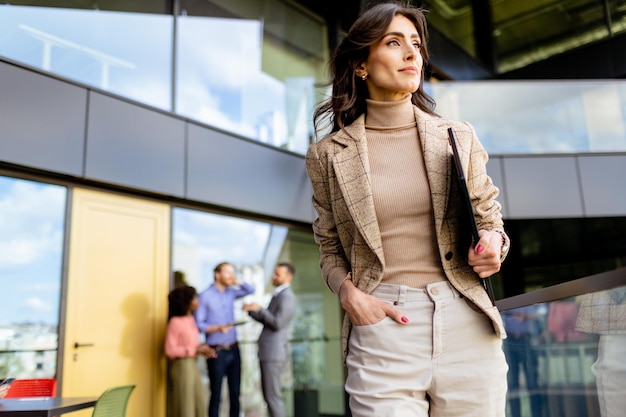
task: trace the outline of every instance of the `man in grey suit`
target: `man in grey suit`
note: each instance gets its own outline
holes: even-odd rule
[[[296,307],[296,299],[290,287],[295,270],[292,264],[284,262],[278,264],[272,277],[272,282],[275,287],[272,298],[267,308],[263,308],[257,303],[244,304],[243,310],[248,312],[251,317],[264,325],[258,341],[258,353],[260,364],[263,395],[268,407],[270,417],[285,417],[281,388],[281,374],[289,358],[288,342],[290,326]]]

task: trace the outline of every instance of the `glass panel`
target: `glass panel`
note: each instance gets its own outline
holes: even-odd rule
[[[288,364],[283,375],[284,395],[287,415],[291,416],[301,405],[299,392],[315,393],[321,411],[327,410],[334,414],[343,414],[343,374],[333,371],[342,369],[338,334],[341,316],[338,303],[333,295],[329,303],[329,293],[319,274],[319,251],[310,231],[303,232],[272,224],[179,208],[174,208],[173,213],[173,241],[172,262],[175,283],[185,282],[201,292],[213,283],[213,269],[220,262],[227,261],[233,264],[240,280],[253,284],[256,290],[253,294],[236,301],[234,309],[236,321],[249,319],[242,309],[243,302],[256,302],[264,306],[270,302],[273,288],[271,278],[276,262],[287,261],[295,265],[296,272],[291,287],[297,297],[298,303],[296,314],[292,323],[292,336],[291,340],[292,362]],[[258,360],[256,343],[262,327],[259,323],[252,321],[237,328],[242,359],[241,406],[243,412],[262,412],[265,408],[260,385]],[[205,365],[200,360],[198,364],[208,391],[208,379]],[[335,362],[332,369],[327,369],[329,357]],[[222,407],[227,407],[227,395],[222,399]]]
[[[153,0],[96,0],[98,1],[89,0],[3,0],[2,3],[9,3],[13,5],[18,5],[69,8],[82,9],[114,10],[119,11],[128,11],[150,13],[168,13],[168,8],[170,1],[166,0],[155,1]]]
[[[260,71],[261,55],[261,23],[253,20],[187,17],[179,17],[177,23],[178,27],[177,42],[178,54],[177,69],[177,88],[176,106],[177,112],[221,129],[251,138],[260,138],[262,130],[271,128],[272,117],[268,116],[267,125],[262,123],[261,115],[266,113],[284,117],[285,111],[283,99],[284,92],[280,83]]]
[[[176,111],[191,118],[245,137],[304,154],[313,135],[312,115],[316,100],[316,82],[324,81],[328,53],[324,21],[290,2],[271,0],[256,1],[248,0],[232,1],[212,0],[205,3],[183,2],[182,11],[177,23],[177,80]]]
[[[437,112],[444,116],[459,120],[468,120],[473,124],[481,141],[490,154],[582,153],[589,152],[615,152],[626,151],[626,82],[621,81],[531,82],[518,82],[490,81],[486,82],[444,82],[430,83],[429,90],[437,103]]]
[[[62,267],[66,197],[66,187],[39,183],[0,176],[0,267],[0,304],[2,311],[0,322],[0,378],[9,376],[18,378],[55,377],[58,345],[58,328]]]
[[[626,286],[612,289],[514,309],[502,313],[508,336],[503,345],[509,366],[508,381],[508,417],[540,417],[544,416],[587,417],[621,415],[626,405],[623,388],[626,384],[626,368],[623,360],[626,355]]]
[[[171,109],[171,84],[172,16],[89,10],[14,6],[2,5],[0,9],[0,55],[85,84],[166,110]]]
[[[473,14],[472,6],[469,0],[427,0],[422,2],[427,10],[427,14],[428,24],[434,29],[442,34],[460,47],[471,56],[476,57],[476,49],[474,33]]]
[[[513,0],[491,0],[494,23],[494,33],[499,73],[504,73],[530,64],[560,53],[608,38],[609,32],[604,9],[605,5],[620,2],[589,0],[527,0],[522,2]],[[625,31],[623,10],[620,16],[616,14],[613,32]],[[613,9],[617,10],[617,5],[613,4]]]
[[[0,5],[0,55],[19,62],[165,110],[171,110],[195,120],[241,136],[304,154],[313,136],[312,113],[319,93],[318,83],[325,81],[328,51],[325,22],[295,3],[276,0],[207,1],[203,2],[180,2],[181,14],[177,23],[176,93],[172,85],[174,16],[79,9],[90,4],[74,3],[68,6],[73,8]],[[162,6],[122,5],[105,3],[102,8],[160,11]]]
[[[492,281],[498,298],[506,298],[559,284],[626,266],[626,240],[624,232],[626,228],[626,217],[607,218],[559,219],[506,220],[505,227],[513,243],[508,256],[503,264],[501,272],[493,277]]]
[[[272,268],[278,254],[275,245],[281,246],[287,229],[283,227],[272,227],[270,224],[177,208],[173,212],[173,268],[184,281],[201,292],[213,283],[213,269],[220,262],[228,261],[234,265],[239,279],[255,286],[255,293],[237,300],[234,307],[235,321],[248,320],[247,314],[242,311],[242,303],[254,301],[264,305],[265,298],[266,276],[271,276],[266,271],[266,255]],[[259,382],[254,376],[258,369],[258,362],[255,343],[260,331],[259,326],[248,324],[236,328],[241,345],[242,365],[241,391],[242,409],[260,406],[263,402]],[[201,366],[203,377],[208,391],[208,377],[206,373],[206,366]]]

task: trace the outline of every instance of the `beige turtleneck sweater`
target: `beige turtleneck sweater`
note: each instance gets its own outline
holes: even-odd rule
[[[416,288],[424,288],[427,284],[445,280],[437,246],[431,197],[413,107],[409,96],[404,100],[389,102],[367,100],[366,133],[373,196],[375,209],[381,234],[385,265],[382,282]]]

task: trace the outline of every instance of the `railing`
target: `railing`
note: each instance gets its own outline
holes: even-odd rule
[[[29,378],[54,377],[56,373],[57,352],[57,348],[47,348],[43,349],[0,349],[0,376],[9,376],[19,378]]]
[[[514,417],[599,417],[604,407],[613,407],[623,396],[624,379],[623,355],[626,351],[626,267],[591,276],[505,299],[496,302],[502,313],[509,337],[504,341],[504,349],[509,366],[507,416]]]

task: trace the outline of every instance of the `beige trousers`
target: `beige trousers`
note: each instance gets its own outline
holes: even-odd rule
[[[505,417],[507,381],[506,376],[508,368],[502,348],[502,342],[495,334],[490,320],[483,314],[469,307],[465,299],[446,281],[432,284],[424,290],[395,285],[382,284],[371,294],[393,305],[409,319],[409,324],[400,325],[388,317],[373,325],[353,327],[350,335],[347,360],[348,374],[345,388],[350,397],[350,407],[353,417]]]
[[[207,413],[206,390],[202,384],[196,357],[189,357],[185,358],[175,359],[170,361],[168,387],[168,417],[206,417]]]

